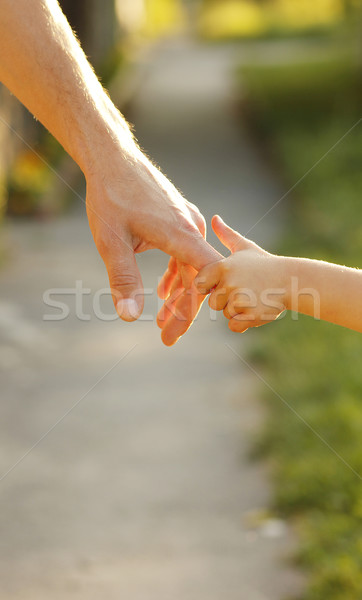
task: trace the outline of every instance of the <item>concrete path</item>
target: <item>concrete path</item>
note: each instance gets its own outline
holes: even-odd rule
[[[291,533],[279,523],[268,523],[256,529],[250,525],[250,512],[268,506],[270,492],[264,467],[249,463],[250,438],[259,427],[260,419],[255,380],[225,344],[242,353],[246,337],[231,335],[225,322],[213,320],[206,306],[190,333],[172,350],[162,346],[154,319],[158,304],[154,293],[148,296],[143,321],[131,325],[115,320],[109,299],[103,297],[98,307],[96,291],[108,286],[105,271],[93,244],[83,212],[52,223],[16,224],[9,231],[10,259],[0,275],[0,356],[1,386],[0,421],[0,600],[116,600],[276,600],[295,593],[300,580],[284,561],[292,546]],[[252,148],[242,136],[233,114],[230,71],[233,51],[221,47],[205,48],[181,40],[161,46],[150,55],[132,115],[141,143],[208,219],[216,211],[245,233],[279,197],[280,191]],[[146,287],[153,288],[167,261],[157,251],[139,257]],[[60,311],[43,304],[43,293],[50,288],[65,288],[66,295],[52,297],[69,303],[70,315],[63,321],[44,321],[44,315],[56,315]],[[278,220],[273,212],[253,230],[253,238],[268,243],[276,235]],[[73,290],[78,279],[91,291],[76,302]],[[98,318],[100,310],[109,317],[107,322]]]

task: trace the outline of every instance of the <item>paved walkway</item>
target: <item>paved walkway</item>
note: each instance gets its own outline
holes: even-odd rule
[[[158,305],[154,294],[148,297],[145,312],[147,319],[135,324],[99,320],[94,314],[94,294],[107,284],[104,268],[91,240],[84,213],[50,223],[18,224],[12,227],[9,240],[11,257],[0,277],[0,360],[1,382],[0,425],[0,475],[26,455],[0,482],[0,599],[25,600],[121,600],[278,600],[294,591],[299,579],[282,561],[292,545],[290,532],[276,522],[257,529],[250,528],[250,512],[269,505],[269,489],[264,467],[248,462],[249,438],[259,427],[260,417],[254,379],[225,344],[243,353],[243,337],[230,334],[224,321],[211,322],[207,307],[187,336],[172,349],[162,347],[153,317]],[[243,138],[234,117],[230,83],[231,51],[222,47],[204,48],[181,40],[162,46],[150,56],[132,115],[140,141],[190,199],[198,204],[208,219],[216,210],[243,232],[247,231],[278,198],[279,191],[255,152]],[[77,319],[74,295],[68,294],[71,315],[64,321],[43,321],[43,315],[59,312],[43,304],[43,292],[50,287],[74,288],[78,279],[93,293],[83,296],[82,319]],[[146,286],[153,287],[166,261],[157,251],[138,257]],[[273,213],[252,231],[254,238],[268,243],[277,233],[277,215]],[[113,315],[110,303],[104,300],[101,311]]]

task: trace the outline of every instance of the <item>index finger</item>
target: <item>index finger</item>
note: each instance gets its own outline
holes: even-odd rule
[[[180,230],[171,235],[169,233],[168,242],[159,248],[163,250],[183,263],[192,266],[198,271],[204,267],[204,266],[224,258],[221,254],[212,247],[202,236],[198,230],[186,233]]]

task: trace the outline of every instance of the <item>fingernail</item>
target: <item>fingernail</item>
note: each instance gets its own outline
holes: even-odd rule
[[[138,318],[139,314],[139,308],[137,302],[133,299],[122,299],[118,301],[116,309],[119,316],[124,320],[128,321],[132,321]]]

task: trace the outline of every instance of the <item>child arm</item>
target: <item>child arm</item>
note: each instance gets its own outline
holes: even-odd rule
[[[201,293],[210,293],[209,304],[214,310],[223,310],[225,317],[229,319],[229,326],[232,331],[242,332],[251,327],[259,326],[276,319],[285,309],[305,314],[362,332],[362,270],[355,269],[311,259],[277,256],[267,252],[229,227],[218,217],[214,217],[212,223],[214,231],[222,242],[233,254],[228,258],[208,266],[201,270],[196,279],[195,284]]]
[[[285,281],[288,291],[288,308],[292,310],[358,331],[362,333],[362,270],[347,267],[322,261],[300,258],[283,257],[285,264]],[[304,288],[311,292],[303,293]]]

